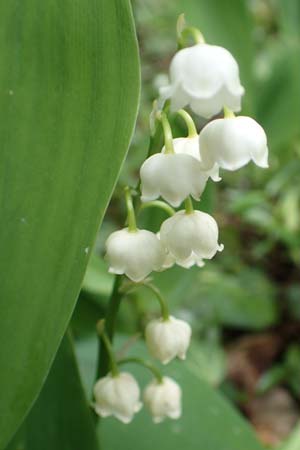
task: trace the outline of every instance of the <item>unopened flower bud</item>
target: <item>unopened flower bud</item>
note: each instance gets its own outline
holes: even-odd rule
[[[249,117],[241,116],[237,117],[218,119],[211,122],[204,127],[200,133],[199,139],[201,164],[204,170],[209,170],[216,166],[231,171],[236,170],[244,166],[251,160],[257,165],[263,168],[268,168],[268,151],[266,134],[263,129],[256,121]]]
[[[166,321],[162,318],[153,320],[146,326],[145,333],[146,344],[152,356],[158,359],[164,364],[166,364],[176,357],[181,359],[185,359],[187,350],[190,344],[191,332],[191,328],[188,323],[170,316]]]
[[[222,47],[200,43],[200,44],[185,48],[177,52],[172,61],[170,67],[170,86],[160,88],[161,97],[165,99],[171,98],[171,110],[175,111],[189,105],[194,112],[207,119],[220,112],[224,105],[228,106],[232,110],[236,112],[241,110],[241,98],[244,93],[244,89],[240,84],[238,64],[229,51]]]
[[[160,241],[155,234],[147,230],[128,231],[127,227],[111,234],[106,242],[106,258],[110,265],[109,272],[117,274],[126,274],[129,278],[135,282],[140,282],[154,270],[161,270],[166,257],[166,251]]]
[[[124,423],[129,423],[132,419],[135,413],[136,413],[141,409],[142,405],[140,401],[140,390],[136,381],[132,375],[126,372],[122,372],[117,375],[113,376],[110,374],[98,380],[94,387],[94,393],[95,401],[94,408],[97,414],[103,417],[114,416]]]
[[[143,398],[146,406],[149,410],[155,423],[162,422],[165,418],[178,419],[181,415],[181,388],[174,380],[168,377],[164,377],[161,383],[155,379],[144,389]]]
[[[206,213],[196,210],[191,213],[187,213],[183,210],[176,213],[176,214],[163,222],[160,231],[160,240],[167,249],[169,253],[169,259],[173,258],[177,264],[183,267],[188,268],[195,264],[199,266],[203,266],[203,259],[211,259],[218,251],[223,251],[223,245],[218,244],[218,227],[214,218]]]
[[[187,154],[168,154],[160,153],[152,156],[145,161],[140,169],[142,197],[141,198],[143,202],[151,201],[156,199],[160,196],[173,206],[178,207],[189,194],[198,201],[205,187],[208,176],[201,168],[199,161]]]

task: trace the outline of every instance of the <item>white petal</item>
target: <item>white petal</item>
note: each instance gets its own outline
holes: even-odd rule
[[[181,67],[182,75],[181,81],[183,85],[183,89],[192,97],[195,97],[203,100],[204,99],[212,97],[221,87],[223,83],[223,77],[221,77],[217,68],[217,62],[215,54],[215,49],[219,47],[204,44],[200,44],[181,50],[177,55],[181,52],[186,52],[186,56],[184,60],[184,65]]]
[[[190,97],[189,96],[184,90],[180,84],[176,86],[175,85],[172,92],[170,108],[171,112],[174,112],[185,107],[188,105]]]
[[[161,243],[155,234],[147,230],[138,230],[135,232],[129,232],[126,228],[111,234],[106,242],[106,254],[105,258],[109,261],[110,266],[109,271],[113,273],[121,274],[125,274],[132,280],[136,282],[141,282],[153,270],[160,271],[166,258],[166,251]]]
[[[223,101],[222,88],[210,97],[206,99],[200,99],[195,97],[191,97],[190,102],[190,106],[193,112],[203,117],[208,119],[217,114],[221,111],[224,105]]]
[[[193,137],[181,137],[173,139],[174,150],[176,154],[184,154],[189,155],[193,157],[199,161],[201,161],[200,155],[199,136]],[[216,163],[211,170],[205,171],[206,175],[211,177],[216,182],[222,180],[219,176],[219,167]],[[162,153],[165,153],[165,145],[162,150]]]
[[[218,227],[216,221],[208,214],[198,211],[188,214],[184,211],[179,211],[173,216],[163,222],[160,231],[160,239],[169,252],[175,258],[176,263],[184,267],[190,267],[193,263],[200,266],[203,265],[203,259],[211,259],[217,252],[222,250],[222,246],[218,245]]]
[[[141,407],[139,386],[134,378],[131,374],[122,371],[119,375],[113,376],[110,374],[98,380],[94,387],[94,394],[96,402],[94,406],[95,410],[100,416],[105,417],[112,415],[125,423],[129,423],[132,419],[134,414],[139,411]]]
[[[209,118],[221,111],[225,104],[234,111],[239,111],[241,106],[241,98],[244,93],[244,88],[240,85],[238,65],[232,55],[225,49],[221,47],[205,44],[198,44],[193,46],[183,49],[176,53],[170,65],[170,85],[168,89],[164,89],[164,96],[171,99],[171,110],[174,111],[184,107],[188,104],[194,112],[204,117]]]
[[[145,161],[141,168],[140,174],[141,178],[142,201],[151,201],[161,196],[174,207],[178,207],[187,196],[191,195],[198,201],[205,187],[208,176],[201,170],[200,163],[194,158],[188,155],[182,154],[166,154],[160,153],[152,156]]]
[[[159,383],[155,380],[153,381],[145,388],[143,396],[145,404],[151,412],[154,422],[158,423],[162,421],[167,417],[174,419],[180,418],[181,412],[181,390],[179,385],[175,381],[168,377],[164,377],[162,383]]]
[[[201,160],[202,167],[207,170],[212,168],[216,164],[222,168],[229,170],[236,170],[245,165],[252,159],[258,165],[262,167],[267,167],[268,152],[266,135],[262,127],[254,120],[248,117],[240,116],[235,118],[218,119],[211,122],[203,128],[199,136]]]
[[[192,253],[188,258],[184,260],[180,260],[178,259],[176,260],[176,264],[184,268],[186,268],[188,269],[194,265],[196,265],[199,267],[203,267],[205,264],[202,258],[198,257],[193,251]]]
[[[170,316],[168,320],[159,319],[153,320],[146,325],[145,334],[146,342],[148,349],[152,356],[160,360],[165,365],[177,356],[183,360],[190,343],[191,333],[191,328],[188,323]]]

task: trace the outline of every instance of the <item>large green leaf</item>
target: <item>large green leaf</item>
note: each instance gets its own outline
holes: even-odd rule
[[[21,447],[24,450],[83,450],[98,450],[99,448],[94,424],[92,416],[92,411],[86,399],[81,383],[72,347],[72,342],[70,336],[65,336],[61,344],[42,390],[37,400],[32,408],[19,432],[7,450],[17,450]]]
[[[0,133],[0,192],[1,216],[0,239],[1,309],[0,328],[0,448],[3,448],[24,417],[42,385],[68,322],[78,294],[96,232],[108,202],[128,146],[136,115],[139,90],[139,73],[137,47],[129,0],[42,0],[13,0],[0,2],[0,82],[1,86]]]

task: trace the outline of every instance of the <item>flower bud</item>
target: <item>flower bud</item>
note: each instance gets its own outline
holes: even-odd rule
[[[178,419],[181,415],[181,388],[174,380],[168,377],[164,377],[161,383],[154,379],[145,389],[143,394],[143,398],[146,406],[149,410],[152,416],[154,423],[162,422],[167,417],[174,419]]]
[[[180,359],[184,360],[186,356],[186,352],[190,344],[191,332],[191,328],[188,323],[170,316],[166,321],[162,318],[157,320],[153,320],[146,326],[145,333],[146,344],[151,355],[159,360],[164,364],[168,363],[177,356]]]
[[[98,380],[94,387],[94,393],[95,401],[94,408],[97,414],[103,417],[114,416],[124,423],[129,423],[132,419],[135,413],[136,413],[141,409],[142,405],[139,399],[140,397],[140,390],[136,381],[132,375],[126,372],[122,372],[114,377],[110,374]]]
[[[257,165],[263,168],[268,168],[268,151],[266,134],[263,129],[256,121],[249,117],[239,116],[238,117],[219,119],[212,121],[203,128],[199,136],[201,164],[204,170],[209,170],[216,166],[231,171],[236,170],[244,166],[251,160]]]
[[[241,110],[241,98],[244,93],[244,88],[240,85],[238,64],[229,51],[224,48],[218,46],[205,44],[201,43],[190,47],[185,48],[177,52],[172,61],[170,67],[170,86],[160,88],[161,97],[165,99],[171,98],[171,110],[175,111],[189,105],[194,112],[207,119],[220,112],[224,105],[236,112]]]
[[[127,227],[111,234],[106,242],[106,258],[110,265],[109,272],[117,274],[126,274],[129,278],[135,282],[140,282],[154,270],[161,270],[166,257],[166,251],[160,241],[155,234],[146,230],[129,231]]]
[[[160,196],[173,206],[178,207],[189,194],[198,201],[205,187],[208,176],[201,168],[200,163],[193,157],[187,154],[166,154],[160,153],[152,156],[145,161],[142,166],[140,171],[142,195],[141,200],[144,202],[155,200]]]
[[[160,240],[167,249],[169,253],[169,259],[173,257],[177,264],[183,267],[188,268],[195,264],[199,266],[203,266],[203,259],[211,259],[218,251],[223,251],[223,245],[218,245],[218,227],[216,222],[213,217],[200,211],[195,211],[188,213],[182,210],[177,212],[176,214],[163,222],[160,231]]]

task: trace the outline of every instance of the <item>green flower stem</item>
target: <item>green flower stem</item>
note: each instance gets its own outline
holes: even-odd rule
[[[190,138],[198,136],[197,130],[194,122],[191,116],[185,110],[181,109],[176,113],[179,115],[183,118],[187,126],[188,130],[188,137]]]
[[[191,37],[193,38],[195,44],[204,44],[205,40],[203,35],[197,27],[188,26],[182,30],[179,36],[177,41],[178,43],[178,49],[182,49],[186,46],[188,42],[188,38]]]
[[[224,107],[223,109],[224,113],[224,118],[234,118],[235,116],[234,112],[225,106]]]
[[[170,154],[174,154],[173,140],[172,131],[167,116],[163,111],[160,115],[160,122],[161,120],[164,135],[165,149],[165,153]]]
[[[160,304],[162,317],[164,321],[170,320],[169,319],[169,311],[167,303],[161,293],[159,289],[154,285],[152,283],[146,282],[147,283],[143,283],[142,286],[146,287],[154,293],[158,300]]]
[[[142,210],[150,207],[154,207],[159,208],[165,211],[169,216],[173,216],[175,214],[175,210],[169,205],[166,203],[162,201],[156,200],[158,201],[151,201],[144,203],[141,204],[139,209]]]
[[[186,214],[192,214],[194,211],[193,204],[191,199],[190,196],[185,199],[185,210]]]
[[[114,284],[112,292],[108,303],[108,307],[105,318],[105,328],[106,334],[111,344],[113,341],[115,331],[116,319],[119,308],[123,295],[123,294],[120,290],[120,285],[122,281],[122,276],[116,275]],[[98,358],[96,378],[97,379],[106,375],[109,370],[109,366],[110,360],[108,352],[103,339],[99,336],[99,343]]]
[[[135,213],[131,194],[130,189],[127,185],[124,190],[125,192],[125,200],[126,202],[127,214],[128,230],[131,232],[135,232],[137,231],[137,227],[136,222]]]
[[[140,287],[145,287],[152,291],[151,292],[155,294],[156,297],[159,302],[161,310],[161,314],[164,321],[170,320],[169,319],[169,311],[167,303],[160,291],[155,285],[149,282],[145,281],[144,282],[138,283],[127,282],[121,286],[120,290],[123,294],[127,294],[133,292]]]
[[[105,331],[105,320],[103,319],[97,323],[97,332],[105,347],[106,352],[109,360],[109,364],[112,375],[112,376],[116,376],[120,374],[119,373],[118,367],[116,361],[111,343]]]
[[[170,106],[170,100],[166,100],[166,101],[161,112],[157,110],[155,113],[155,124],[150,128],[153,128],[152,132],[150,136],[149,145],[148,147],[147,158],[154,154],[159,150],[162,148],[164,141],[163,136],[163,132],[162,127],[161,127],[159,122],[161,121],[161,113],[168,113]]]
[[[157,380],[159,384],[163,382],[163,377],[159,370],[155,366],[150,363],[149,362],[137,357],[128,357],[117,361],[117,364],[120,365],[130,363],[135,363],[140,365],[146,368],[151,371],[151,372]]]

